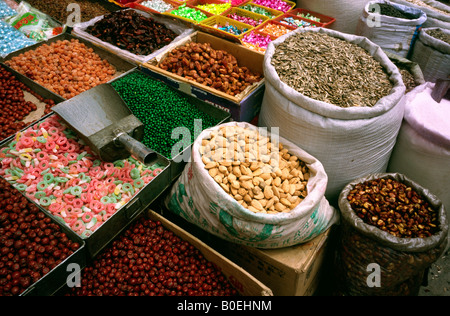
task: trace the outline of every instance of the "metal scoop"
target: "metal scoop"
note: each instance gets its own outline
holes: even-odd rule
[[[135,117],[115,89],[110,84],[102,84],[93,88],[55,106],[52,109],[71,129],[75,131],[78,135],[103,161],[112,162],[121,159],[125,159],[132,155],[138,160],[145,164],[149,164],[157,160],[157,153],[150,149],[139,141],[143,139],[144,129],[143,123]]]

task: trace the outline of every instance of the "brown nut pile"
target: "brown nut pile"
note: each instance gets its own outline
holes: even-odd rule
[[[235,57],[229,53],[223,50],[216,50],[212,48],[209,43],[200,43],[190,42],[183,46],[173,49],[161,62],[157,67],[188,79],[213,88],[233,96],[240,94],[248,87],[262,79],[262,75],[251,72],[247,67],[239,67]]]
[[[202,160],[209,174],[222,188],[228,194],[244,207],[255,213],[277,214],[281,212],[291,212],[307,195],[307,182],[310,176],[308,166],[297,157],[288,153],[281,143],[277,145],[271,141],[269,137],[255,130],[239,127],[222,126],[219,130],[212,132],[210,139],[203,139],[200,149]]]
[[[366,223],[372,225],[397,237],[423,238],[431,236],[438,231],[438,216],[437,211],[430,207],[429,203],[419,194],[412,188],[402,183],[392,179],[386,179],[382,178],[358,184],[348,194],[347,199],[355,213]]]

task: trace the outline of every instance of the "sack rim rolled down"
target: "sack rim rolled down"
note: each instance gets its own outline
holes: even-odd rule
[[[426,22],[427,18],[426,13],[422,10],[417,8],[404,5],[392,2],[385,0],[376,0],[372,1],[369,1],[364,8],[363,12],[363,16],[366,18],[376,15],[368,11],[369,5],[378,3],[387,4],[403,12],[416,14],[420,14],[417,18],[413,19],[406,19],[384,15],[379,15],[381,23],[387,23],[397,25],[401,22],[401,26],[419,26]]]
[[[191,155],[193,159],[192,168],[199,172],[206,172],[208,181],[202,185],[207,186],[214,186],[218,191],[222,193],[224,199],[235,207],[231,210],[230,214],[240,220],[250,221],[258,223],[273,224],[281,225],[295,221],[309,215],[315,209],[319,207],[322,200],[325,196],[325,193],[328,181],[328,177],[322,164],[319,160],[308,153],[293,143],[279,136],[279,141],[285,148],[298,148],[302,155],[299,159],[303,160],[310,169],[313,168],[316,172],[308,181],[307,185],[308,193],[304,200],[296,207],[289,212],[285,213],[271,214],[257,214],[245,208],[241,205],[233,198],[227,194],[213,178],[209,175],[204,166],[199,149],[202,140],[212,132],[224,126],[243,126],[258,130],[258,127],[246,122],[231,122],[215,126],[204,130],[197,138],[193,145]],[[267,136],[273,135],[268,131]],[[302,159],[309,159],[309,162]],[[316,182],[309,181],[312,179]]]
[[[450,30],[439,27],[431,27],[429,28],[422,28],[418,38],[424,45],[431,47],[444,54],[450,54],[450,45],[445,42],[434,37],[426,33],[426,31],[432,30],[439,29],[450,36]]]
[[[307,28],[299,28],[284,35],[269,43],[264,59],[264,76],[266,80],[266,84],[270,84],[275,90],[297,106],[316,114],[329,118],[336,119],[345,120],[368,119],[379,116],[387,112],[397,105],[403,97],[406,89],[399,71],[380,47],[365,37],[348,34],[320,27],[314,28],[309,27]],[[282,43],[289,37],[301,32],[320,32],[355,44],[366,50],[374,59],[378,61],[388,74],[390,80],[393,85],[391,92],[387,95],[383,97],[372,107],[342,107],[321,101],[305,96],[281,81],[275,69],[270,62],[276,46]]]
[[[401,173],[375,173],[367,176],[356,179],[345,186],[339,196],[339,206],[341,218],[341,222],[345,222],[351,225],[357,231],[365,236],[374,240],[397,251],[412,252],[422,252],[430,250],[436,247],[446,241],[448,233],[448,221],[443,203],[433,194],[428,190]],[[440,230],[434,235],[424,238],[403,238],[394,236],[372,225],[366,223],[356,215],[347,199],[348,193],[353,189],[355,185],[370,180],[380,179],[378,178],[388,178],[396,180],[403,183],[408,186],[412,187],[415,191],[423,196],[438,213],[439,217],[439,226]]]

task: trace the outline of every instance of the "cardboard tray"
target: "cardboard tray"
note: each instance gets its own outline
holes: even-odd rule
[[[92,48],[96,54],[98,54],[101,58],[106,60],[112,65],[116,68],[117,73],[113,79],[118,76],[129,71],[136,69],[137,65],[134,64],[112,53],[105,49],[95,45],[88,41],[79,37],[66,33],[59,35],[52,38],[47,41],[38,43],[14,52],[8,55],[0,61],[4,63],[7,61],[28,51],[32,51],[45,44],[49,45],[50,44],[59,41],[77,39],[80,43],[84,43],[88,48]]]
[[[264,91],[264,78],[250,87],[240,95],[236,96],[232,96],[220,91],[161,69],[157,65],[167,54],[162,54],[143,64],[142,68],[144,71],[157,79],[165,82],[171,86],[188,94],[193,95],[202,100],[213,104],[218,107],[224,108],[231,113],[232,119],[240,121],[250,121],[256,116],[260,108]],[[226,51],[235,56],[240,66],[245,66],[253,72],[259,73],[263,75],[263,62],[264,56],[239,44],[228,41],[203,32],[197,31],[183,41],[179,42],[179,47],[190,41],[202,43],[210,43],[212,48]]]
[[[336,19],[332,17],[321,14],[320,13],[301,8],[297,8],[290,11],[289,10],[289,14],[297,16],[300,14],[309,14],[315,17],[320,18],[320,22],[322,25],[322,27],[328,27],[333,23],[337,20]],[[313,20],[307,19],[306,19],[308,21],[318,23]]]
[[[165,228],[174,232],[177,236],[190,243],[201,252],[206,259],[216,264],[217,266],[224,274],[240,294],[244,296],[273,296],[272,290],[241,267],[196,237],[175,224],[163,216],[149,209],[147,216],[153,220],[159,220]]]
[[[218,125],[230,121],[230,114],[227,112],[203,101],[191,95],[189,95],[181,91],[175,91],[189,100],[189,102],[198,108],[198,109],[212,117],[220,120]],[[166,157],[169,161],[170,165],[170,180],[171,182],[175,180],[180,176],[191,156],[192,144],[191,144],[175,157],[173,157],[170,159]],[[132,72],[139,72],[155,80],[148,74],[140,70],[136,70]],[[168,87],[175,90],[173,87],[169,86]],[[171,138],[171,135],[166,136]],[[120,77],[126,76],[126,74],[122,76]],[[118,80],[119,78],[115,79]]]
[[[152,181],[148,183],[127,203],[119,209],[88,237],[84,238],[80,237],[85,241],[88,257],[92,258],[96,255],[118,234],[122,231],[127,224],[137,216],[163,193],[171,185],[170,172],[170,162],[159,154],[157,162],[164,166],[160,174],[155,177]],[[63,225],[67,225],[62,220],[54,215],[47,209],[33,201],[34,204],[38,207],[46,214]],[[15,134],[0,142],[0,149],[8,146],[16,138]],[[56,114],[50,113],[37,122],[41,122]]]

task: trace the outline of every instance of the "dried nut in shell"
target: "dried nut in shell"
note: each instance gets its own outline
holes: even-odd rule
[[[258,130],[236,126],[223,126],[211,133],[208,139],[202,139],[199,151],[202,157],[202,161],[208,173],[220,186],[223,190],[245,208],[255,213],[270,214],[277,214],[281,212],[289,212],[297,207],[307,195],[307,182],[309,178],[309,169],[303,161],[290,153],[281,143],[272,143],[270,138],[260,134]]]

